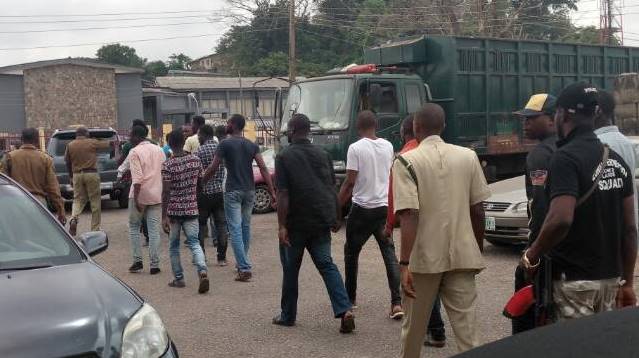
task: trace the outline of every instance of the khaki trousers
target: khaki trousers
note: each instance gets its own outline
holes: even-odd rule
[[[401,358],[419,358],[426,334],[426,329],[434,303],[438,293],[449,317],[456,339],[459,351],[462,352],[479,346],[475,307],[477,297],[475,281],[476,271],[472,271],[452,271],[435,274],[423,274],[413,273],[413,283],[416,294],[416,300],[404,296],[403,300],[405,312],[405,317],[402,324],[401,337]]]
[[[73,176],[74,199],[72,209],[72,218],[77,220],[79,216],[83,211],[88,201],[90,203],[92,215],[91,226],[92,231],[100,231],[101,215],[101,197],[100,178],[98,173],[75,173]]]

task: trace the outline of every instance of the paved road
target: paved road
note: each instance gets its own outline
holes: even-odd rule
[[[163,233],[161,255],[161,275],[153,276],[148,275],[148,257],[145,257],[145,273],[131,274],[126,271],[131,263],[128,238],[127,211],[116,208],[115,203],[105,201],[103,207],[103,227],[110,237],[110,248],[95,258],[100,264],[135,289],[159,311],[182,357],[395,357],[398,353],[400,324],[387,318],[390,300],[384,267],[377,245],[373,240],[366,245],[360,258],[358,302],[359,308],[356,312],[356,334],[342,335],[338,333],[339,321],[332,318],[329,300],[322,282],[309,257],[305,257],[300,279],[299,315],[296,328],[287,328],[271,325],[271,318],[278,313],[281,284],[281,269],[278,253],[276,230],[276,218],[274,214],[258,215],[253,218],[253,239],[251,251],[255,269],[253,283],[234,283],[233,255],[229,248],[229,267],[210,267],[211,293],[198,296],[195,269],[191,266],[189,253],[183,249],[182,261],[186,271],[187,287],[183,289],[168,288],[167,284],[171,279],[167,238]],[[482,342],[490,342],[509,335],[510,322],[500,314],[504,303],[511,294],[512,272],[519,256],[515,250],[494,247],[486,243],[485,258],[488,267],[478,277],[479,299],[478,312]],[[445,357],[456,353],[452,331],[446,322],[449,343],[442,349],[424,348],[423,357]],[[343,252],[344,230],[334,235],[333,248],[334,259],[343,273]],[[91,217],[85,213],[81,219],[80,230],[86,230]],[[214,247],[207,247],[207,256],[214,262]]]

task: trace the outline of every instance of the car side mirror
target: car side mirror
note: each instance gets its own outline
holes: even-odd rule
[[[108,238],[107,234],[103,231],[95,231],[91,232],[87,232],[80,235],[77,241],[79,242],[85,251],[88,255],[93,256],[98,254],[104,251],[109,247]]]

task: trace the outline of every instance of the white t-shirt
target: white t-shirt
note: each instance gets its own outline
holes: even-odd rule
[[[388,206],[388,191],[390,171],[394,157],[394,150],[392,144],[387,140],[380,138],[373,140],[367,138],[363,138],[349,146],[347,157],[347,170],[353,170],[358,172],[357,178],[353,189],[352,202],[360,206],[369,209]]]

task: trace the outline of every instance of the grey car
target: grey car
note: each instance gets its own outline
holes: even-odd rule
[[[523,175],[517,177],[500,181],[489,185],[492,195],[484,204],[486,220],[486,225],[485,236],[486,240],[495,245],[501,246],[506,245],[522,245],[527,242],[529,233],[528,227],[527,200],[525,189],[525,179]]]
[[[131,288],[97,265],[90,257],[108,248],[108,238],[102,231],[82,234],[77,241],[72,238],[42,204],[9,178],[0,173],[0,275],[0,357],[121,357],[125,358],[144,357],[178,357],[177,352],[158,313]]]

